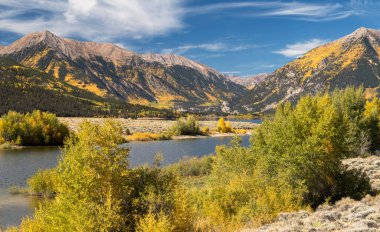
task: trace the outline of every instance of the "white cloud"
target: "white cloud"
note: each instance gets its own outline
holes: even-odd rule
[[[0,12],[0,29],[17,33],[24,34],[36,31],[49,30],[60,35],[73,35],[91,40],[106,41],[110,41],[124,37],[140,38],[146,36],[154,36],[168,33],[168,32],[182,28],[183,9],[183,0],[114,0],[110,1],[104,0],[58,0],[54,1],[42,0],[1,0],[0,5],[8,8]],[[23,17],[26,14],[36,14],[32,19]],[[42,14],[38,12],[45,12]]]
[[[312,39],[304,42],[299,42],[292,44],[290,44],[286,45],[286,48],[276,51],[273,52],[279,54],[289,57],[296,58],[300,56],[301,56],[314,48],[315,48],[324,44],[328,42],[326,40],[318,39]]]
[[[284,17],[310,21],[335,20],[358,14],[349,3],[343,5],[338,3],[301,2],[297,1],[288,2],[280,1],[269,1],[255,2],[251,1],[235,2],[227,2],[197,6],[189,6],[190,0],[0,0],[0,30],[10,31],[22,34],[38,31],[47,30],[62,36],[75,36],[94,41],[119,41],[124,38],[133,38],[137,39],[165,34],[185,28],[184,19],[202,14],[214,14],[226,13],[230,17]],[[367,0],[352,0],[358,2]],[[202,49],[212,49],[206,47]]]

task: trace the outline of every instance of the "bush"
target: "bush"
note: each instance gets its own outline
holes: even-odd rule
[[[231,126],[230,122],[225,122],[224,118],[220,118],[218,121],[217,127],[217,131],[223,133],[229,133],[233,132],[233,130]]]
[[[200,218],[202,230],[213,231],[235,231],[245,225],[249,224],[258,225],[269,222],[275,218],[281,212],[286,212],[296,210],[301,207],[302,195],[302,189],[294,189],[281,178],[276,178],[270,179],[265,174],[265,162],[257,159],[252,153],[251,149],[242,147],[235,143],[230,146],[219,146],[212,164],[212,169],[210,177],[204,188],[199,189],[195,194],[195,198],[199,205],[198,211],[202,213]]]
[[[35,175],[28,179],[28,181],[27,181],[29,189],[32,194],[34,194],[46,197],[53,197],[56,195],[58,186],[58,179],[57,174],[55,169],[48,169],[44,170],[39,170]]]
[[[267,172],[270,177],[283,178],[295,188],[298,188],[300,184],[306,187],[307,191],[304,194],[304,203],[309,204],[313,207],[315,207],[329,199],[333,202],[334,201],[343,197],[351,197],[351,195],[345,195],[356,191],[360,195],[368,193],[370,189],[341,182],[345,169],[341,162],[342,158],[349,157],[353,153],[352,146],[353,142],[352,127],[351,121],[347,122],[345,117],[341,117],[341,112],[347,112],[346,115],[352,115],[357,111],[346,110],[351,107],[345,106],[339,111],[329,95],[319,95],[314,97],[307,96],[300,99],[299,103],[294,108],[289,104],[282,105],[277,108],[275,116],[271,121],[267,120],[257,129],[254,135],[253,149],[255,154],[263,158],[267,164]],[[360,178],[354,182],[368,182],[360,176],[355,177]],[[336,189],[342,189],[337,192]]]
[[[374,152],[378,150],[380,150],[380,127],[379,129],[380,123],[380,100],[376,97],[371,100],[372,101],[367,101],[364,108],[365,108],[364,113],[364,118],[368,132],[367,136],[368,136],[367,140],[369,143],[365,150],[369,152]],[[359,152],[362,153],[364,152]]]
[[[11,111],[7,114],[2,117],[0,121],[0,137],[3,142],[8,142],[19,145],[31,146],[40,145],[59,145],[63,144],[64,139],[69,133],[68,127],[60,122],[54,114],[47,113],[36,110],[31,113],[23,114]]]
[[[20,226],[20,230],[32,231],[135,231],[140,224],[139,228],[151,228],[149,216],[158,215],[162,212],[174,227],[183,226],[183,220],[177,219],[172,213],[181,213],[184,202],[177,198],[177,190],[178,182],[174,174],[162,171],[159,167],[142,167],[134,169],[129,168],[128,159],[129,149],[118,146],[123,139],[121,126],[112,121],[107,121],[102,125],[97,125],[86,122],[80,125],[78,133],[70,137],[66,142],[58,166],[52,170],[40,171],[27,182],[34,191],[46,195],[51,192],[56,193],[55,197],[49,204],[43,205],[37,210],[33,218],[26,218]],[[149,220],[138,221],[142,218],[148,218]],[[160,225],[160,219],[156,222]]]
[[[181,159],[178,163],[172,164],[164,168],[164,170],[173,172],[179,176],[185,177],[192,176],[202,176],[209,175],[211,171],[212,160],[212,156],[206,156],[201,158],[195,157],[185,157]]]
[[[174,228],[171,224],[171,222],[167,216],[161,213],[162,214],[157,215],[157,216],[151,213],[149,213],[142,218],[141,218],[138,224],[136,232],[169,232],[173,231]]]
[[[206,136],[210,134],[210,130],[208,126],[205,126],[201,128],[200,131],[201,134]]]
[[[364,93],[364,89],[361,87],[359,88],[350,87],[340,90],[335,90],[331,96],[331,100],[336,112],[342,120],[342,122],[345,126],[346,131],[345,135],[346,137],[347,147],[349,151],[346,155],[346,157],[354,157],[360,155],[364,155],[359,153],[365,153],[365,151],[361,151],[360,147],[365,143],[363,135],[367,129],[366,122],[364,116],[366,101]],[[372,143],[369,140],[368,143]]]
[[[194,116],[189,115],[187,118],[181,118],[169,129],[169,133],[173,135],[202,135],[199,125]]]

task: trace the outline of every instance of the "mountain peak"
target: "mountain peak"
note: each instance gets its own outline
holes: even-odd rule
[[[46,37],[44,38],[51,37],[59,37],[57,36],[51,32],[47,30],[43,30],[45,31],[39,32],[34,33],[41,36],[42,37]]]
[[[5,53],[8,54],[23,50],[23,49],[31,47],[36,45],[42,42],[43,41],[51,46],[53,46],[60,42],[61,38],[48,31],[44,31],[42,32],[36,32],[29,34],[28,34],[14,42],[8,46],[1,50],[1,53]]]
[[[380,39],[380,30],[373,29],[364,27],[360,27],[352,33],[345,37],[344,37],[345,39],[354,40],[362,38],[369,38],[372,40],[376,39],[376,38]]]
[[[37,45],[41,43],[47,47],[47,49],[53,49],[59,53],[71,58],[75,59],[81,57],[88,59],[92,56],[101,56],[107,59],[114,61],[122,59],[135,53],[132,52],[115,45],[108,43],[84,42],[79,41],[60,37],[47,30],[41,32],[37,32],[26,35],[5,48],[0,50],[0,53],[5,54],[11,54]]]
[[[376,48],[380,46],[380,30],[373,29],[362,27],[359,28],[352,33],[348,35],[337,41],[340,41],[345,47],[350,46],[358,42],[368,41],[373,48],[378,49]]]
[[[370,29],[365,27],[361,27],[359,28],[353,32],[353,34],[357,34],[361,35],[366,34],[370,31]]]
[[[190,67],[198,70],[202,72],[203,73],[212,72],[216,72],[216,71],[199,63],[192,60],[190,60],[182,56],[177,55],[173,54],[164,54],[146,53],[148,54],[143,54],[142,57],[143,59],[149,62],[157,62],[166,65],[171,66],[178,65]]]

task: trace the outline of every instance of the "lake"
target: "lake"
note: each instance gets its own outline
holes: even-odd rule
[[[19,195],[12,195],[7,192],[11,185],[26,186],[26,180],[40,169],[51,168],[57,166],[57,159],[60,153],[59,147],[32,147],[12,150],[0,150],[0,229],[19,224],[24,216],[33,214],[34,209],[38,202],[38,199]],[[213,153],[217,145],[229,144],[233,137],[206,137],[208,138],[144,142],[132,142],[122,145],[130,147],[130,166],[134,167],[145,164],[151,164],[156,153],[161,152],[164,156],[163,165],[165,165],[177,162],[183,157],[188,156],[195,156],[199,157]],[[249,136],[242,136],[242,146],[249,146]]]

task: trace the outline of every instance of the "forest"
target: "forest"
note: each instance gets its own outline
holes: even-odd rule
[[[77,88],[59,80],[48,74],[35,69],[23,66],[13,60],[6,58],[0,58],[0,115],[4,114],[11,110],[23,113],[31,112],[37,109],[43,111],[47,111],[63,117],[67,116],[76,117],[122,117],[126,118],[130,117],[134,118],[141,117],[155,117],[170,118],[175,116],[175,111],[163,109],[158,109],[146,106],[132,104],[116,99],[99,97],[91,93]]]

